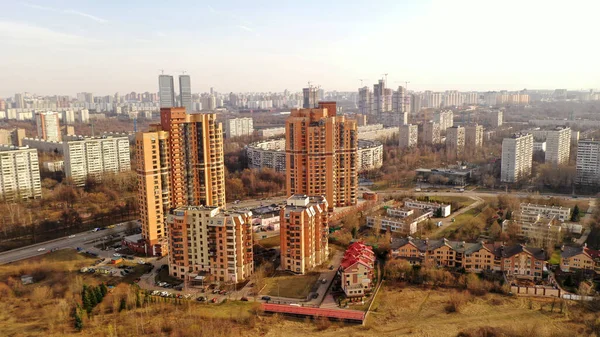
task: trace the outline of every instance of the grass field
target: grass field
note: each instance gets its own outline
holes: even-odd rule
[[[457,197],[451,196],[435,196],[428,199],[432,202],[436,202],[446,204],[451,204],[452,202],[456,202],[458,203],[460,208],[463,208],[468,206],[474,203],[476,201],[468,197],[456,196]],[[456,210],[452,210],[453,212]]]
[[[278,235],[274,236],[272,236],[265,239],[259,240],[258,239],[258,244],[264,247],[265,248],[272,248],[278,246],[280,246],[280,236]]]
[[[434,238],[440,238],[449,237],[451,233],[455,232],[457,230],[464,224],[469,220],[479,215],[479,213],[476,207],[455,217],[455,221],[441,231],[436,234]]]
[[[319,275],[317,272],[312,274],[302,275],[291,275],[277,276],[270,278],[266,278],[266,285],[261,294],[264,295],[277,296],[281,297],[303,299],[307,297],[313,285],[317,282]]]

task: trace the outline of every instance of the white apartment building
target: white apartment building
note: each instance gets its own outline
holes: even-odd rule
[[[515,214],[516,220],[505,220],[502,224],[502,229],[505,233],[511,226],[516,226],[518,235],[523,238],[527,238],[529,242],[538,246],[543,247],[549,244],[553,245],[559,242],[561,237],[562,227],[560,224],[555,223],[554,216],[543,216],[538,214],[532,215],[524,213],[521,215]]]
[[[439,123],[431,121],[420,124],[420,138],[419,142],[426,144],[437,144],[441,142],[440,127]]]
[[[72,140],[63,142],[63,148],[66,177],[71,178],[76,185],[83,186],[88,176],[92,177],[99,180],[104,172],[119,172],[131,170],[129,141],[128,137],[101,137],[99,138],[83,138],[76,140]]]
[[[24,147],[0,147],[0,194],[4,200],[13,201],[19,199],[42,198],[40,173],[37,150]]]
[[[447,153],[459,154],[464,151],[465,143],[465,128],[461,126],[455,126],[449,127],[446,131],[446,139],[445,144]]]
[[[439,124],[440,126],[440,131],[444,131],[448,128],[454,126],[453,121],[453,112],[449,110],[445,111],[441,111],[434,114],[434,118],[433,120],[434,122]]]
[[[35,114],[36,123],[38,138],[49,141],[61,141],[60,122],[59,123],[60,118],[58,112],[39,112]]]
[[[570,220],[570,208],[558,206],[539,205],[537,204],[522,203],[520,206],[521,212],[528,213],[539,214],[547,216],[555,216],[557,220],[562,222]]]
[[[252,169],[270,168],[275,170],[278,172],[286,172],[286,156],[285,147],[286,141],[284,137],[279,139],[276,139],[261,141],[250,144],[246,147],[246,153],[248,160],[248,167]]]
[[[269,138],[279,136],[284,136],[285,134],[285,127],[279,127],[275,128],[271,128],[263,129],[258,131],[259,136],[260,136],[264,138]]]
[[[503,111],[498,109],[496,110],[492,110],[490,113],[488,118],[490,127],[495,128],[497,128],[503,125]],[[490,105],[494,105],[496,104],[492,104]]]
[[[558,165],[563,164],[568,164],[569,160],[570,153],[571,133],[571,129],[568,127],[559,127],[554,130],[547,131],[546,142],[545,162],[554,164]]]
[[[471,125],[465,126],[465,146],[471,148],[481,147],[483,144],[483,132],[484,134],[483,126],[475,124],[476,125]]]
[[[404,207],[419,209],[424,210],[438,211],[436,210],[441,209],[441,217],[448,217],[451,213],[451,205],[420,201],[409,199],[404,200]]]
[[[375,169],[382,167],[383,163],[383,145],[381,142],[374,140],[367,140],[359,139],[358,142],[357,159],[357,163],[356,167],[359,172],[362,172]]]
[[[254,132],[253,123],[253,119],[249,117],[243,118],[236,118],[228,119],[223,122],[223,131],[226,138],[230,138],[244,136],[251,136]]]
[[[502,145],[501,176],[501,182],[515,182],[522,178],[530,176],[532,167],[533,143],[533,136],[530,134],[516,134],[509,138],[504,138]]]
[[[547,147],[545,141],[541,142],[538,142],[534,141],[533,144],[533,151],[535,152],[540,151],[545,152]]]
[[[580,185],[586,185],[593,186],[600,185],[600,141],[586,140],[579,140],[577,150],[576,173],[576,183]]]
[[[407,124],[409,125],[404,125],[400,126],[399,131],[399,145],[401,148],[405,148],[417,146],[418,138],[418,125]]]

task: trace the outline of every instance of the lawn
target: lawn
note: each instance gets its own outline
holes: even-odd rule
[[[468,206],[474,203],[476,201],[468,197],[456,196],[432,196],[434,197],[429,197],[430,202],[436,202],[446,204],[451,204],[452,202],[456,202],[458,203],[460,208],[463,208]],[[452,210],[453,212],[456,210]]]
[[[264,247],[265,248],[271,248],[275,247],[280,246],[280,236],[278,235],[274,236],[272,236],[265,239],[259,240],[258,239],[258,244]]]
[[[314,284],[318,281],[319,273],[312,273],[314,274],[300,275],[285,275],[272,277],[266,279],[266,285],[260,295],[266,295],[290,298],[304,299],[308,296]]]
[[[441,231],[434,235],[436,238],[440,238],[449,237],[451,233],[455,232],[459,228],[469,220],[479,215],[481,213],[477,211],[477,207],[469,210],[455,217],[455,221]]]

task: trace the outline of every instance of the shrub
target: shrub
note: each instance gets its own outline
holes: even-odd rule
[[[465,304],[471,300],[471,298],[469,294],[465,292],[462,292],[458,293],[453,293],[450,297],[445,307],[444,308],[447,314],[448,313],[458,313],[464,305]]]
[[[318,331],[323,331],[328,329],[331,325],[331,324],[330,320],[326,317],[320,316],[322,317],[318,317],[315,319],[315,323]]]

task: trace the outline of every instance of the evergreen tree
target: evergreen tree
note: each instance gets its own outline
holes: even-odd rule
[[[578,206],[579,205],[576,205],[573,210],[571,217],[571,221],[576,222],[578,222],[580,219],[580,210]]]
[[[84,302],[84,298],[86,295],[87,290],[88,286],[84,284],[82,288],[81,297],[82,295],[82,302]]]
[[[91,308],[92,310],[98,303],[96,296],[92,288],[91,287],[87,289],[86,296],[89,299],[90,307],[88,311],[89,312],[91,312]]]
[[[82,304],[83,302],[83,307],[89,314],[92,310],[93,306],[92,301],[89,295],[89,293],[86,288],[86,292],[85,292],[81,295],[83,295]]]
[[[126,302],[125,298],[122,298],[120,302],[119,312],[120,312],[126,309]]]
[[[79,310],[75,310],[74,315],[74,326],[77,331],[81,331],[83,327],[83,324],[82,319],[78,311]]]
[[[97,304],[101,303],[103,298],[102,291],[101,293],[100,287],[94,287],[93,290],[94,295],[96,299]]]
[[[103,282],[100,286],[101,294],[102,292],[103,297],[107,295],[108,289],[107,287]]]

